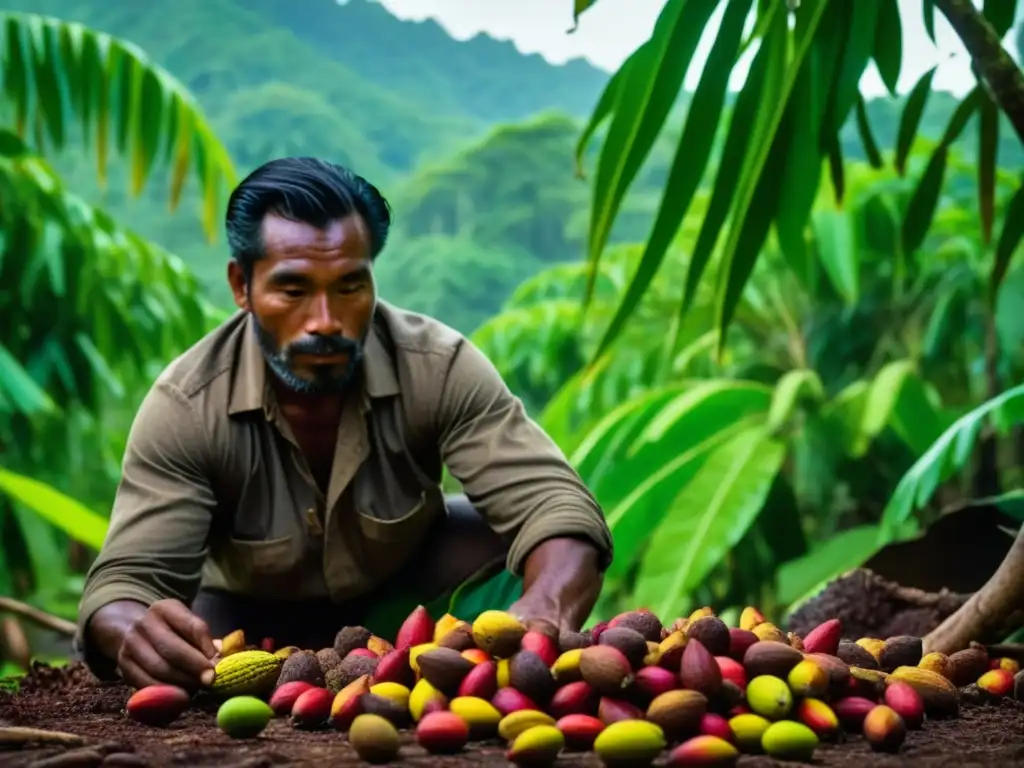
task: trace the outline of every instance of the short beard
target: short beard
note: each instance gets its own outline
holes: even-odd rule
[[[281,382],[290,390],[299,394],[315,395],[344,393],[349,388],[358,373],[363,357],[363,344],[341,336],[306,337],[289,345],[283,349],[278,349],[274,339],[254,316],[253,318],[258,342],[267,364]],[[314,379],[306,379],[296,375],[290,365],[294,355],[303,354],[343,354],[347,356],[344,370],[340,374],[335,371],[337,365],[314,366]]]

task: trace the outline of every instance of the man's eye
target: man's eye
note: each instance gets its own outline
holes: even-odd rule
[[[298,288],[284,288],[283,291],[288,297],[295,298],[301,297],[303,295],[303,291]]]
[[[352,284],[343,284],[339,289],[342,294],[352,294],[357,292],[363,288],[363,283],[356,283]]]

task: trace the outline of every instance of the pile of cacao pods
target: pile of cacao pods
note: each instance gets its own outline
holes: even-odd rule
[[[486,611],[470,624],[448,614],[435,621],[421,605],[406,619],[393,643],[356,626],[340,629],[332,647],[314,651],[288,647],[275,650],[270,640],[250,647],[240,631],[223,638],[210,693],[223,699],[217,714],[218,727],[233,738],[256,738],[276,716],[298,729],[332,729],[343,733],[363,760],[380,764],[401,759],[401,730],[413,729],[416,743],[431,754],[452,754],[474,741],[504,740],[509,761],[522,766],[550,765],[565,751],[592,751],[607,765],[648,765],[668,750],[665,766],[733,765],[741,754],[766,754],[777,759],[812,760],[818,744],[861,733],[876,751],[895,752],[931,718],[957,717],[963,696],[979,702],[1009,696],[1024,700],[1024,673],[1013,659],[991,657],[979,644],[953,654],[923,653],[920,637],[844,639],[840,621],[828,620],[803,637],[783,632],[752,607],[743,610],[738,627],[730,627],[706,607],[666,627],[648,610],[629,611],[581,633],[565,632],[557,639],[528,629],[506,611]],[[127,716],[151,726],[166,726],[191,706],[188,692],[163,684],[135,691],[126,707]]]

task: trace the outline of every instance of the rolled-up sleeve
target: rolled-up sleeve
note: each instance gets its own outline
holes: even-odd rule
[[[469,340],[462,341],[447,372],[440,397],[440,443],[442,458],[450,473],[461,483],[468,498],[498,534],[513,537],[507,560],[507,569],[521,576],[529,553],[545,540],[558,537],[584,537],[596,546],[602,571],[610,564],[613,552],[612,538],[600,506],[556,444],[526,412],[521,401],[509,389],[492,363]]]
[[[90,665],[105,663],[93,655],[84,631],[95,612],[112,601],[133,600],[148,606],[161,599],[176,598],[189,605],[199,587],[215,502],[207,471],[209,451],[203,424],[187,399],[171,384],[158,380],[145,397],[131,426],[122,465],[122,474],[113,505],[109,528],[101,551],[89,570],[79,606],[77,642]]]

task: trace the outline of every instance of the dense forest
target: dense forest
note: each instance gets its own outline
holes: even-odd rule
[[[903,538],[921,534],[948,509],[983,504],[1024,518],[1024,262],[1023,123],[981,84],[967,95],[938,91],[928,79],[898,96],[905,3],[888,0],[889,17],[849,30],[849,57],[814,31],[814,50],[846,61],[830,81],[817,57],[800,64],[791,39],[810,30],[784,21],[810,13],[782,2],[721,2],[732,10],[693,92],[679,89],[689,52],[665,44],[663,59],[611,74],[580,60],[559,67],[484,35],[460,43],[433,22],[402,22],[373,0],[150,0],[74,0],[5,0],[0,42],[0,305],[0,593],[73,619],[84,571],[103,540],[129,427],[155,375],[231,310],[218,183],[279,155],[311,154],[347,164],[379,186],[395,209],[394,229],[375,271],[383,299],[436,317],[469,334],[567,457],[604,508],[618,551],[594,616],[642,603],[669,617],[702,605],[792,607],[826,580]],[[726,89],[741,43],[761,46],[739,91]],[[1024,43],[1024,22],[990,5],[1001,36]],[[877,67],[891,95],[867,99],[853,85]],[[773,24],[740,27],[748,5]],[[684,7],[697,16],[716,4],[674,2],[662,14]],[[700,18],[678,26],[695,47]],[[853,13],[864,6],[835,2],[829,13]],[[1004,546],[1006,519],[989,532]],[[780,51],[792,67],[769,68]]]
[[[521,279],[554,262],[575,261],[583,252],[591,190],[587,181],[574,175],[574,142],[610,75],[579,59],[558,67],[537,56],[521,55],[512,43],[480,35],[466,42],[455,41],[435,22],[400,21],[373,0],[309,0],[300,5],[277,0],[151,0],[141,15],[135,3],[106,0],[7,0],[4,7],[55,15],[128,39],[190,88],[243,173],[274,156],[306,153],[346,163],[378,185],[395,207],[395,234],[377,270],[382,294],[395,303],[434,315],[468,333],[500,307]],[[114,167],[107,189],[98,189],[91,158],[86,151],[59,156],[53,164],[71,186],[144,235],[184,258],[217,304],[228,303],[223,239],[210,245],[189,213],[170,214],[159,190],[129,201],[122,169]],[[615,242],[637,242],[646,236],[671,160],[681,120],[670,123],[629,194],[612,236]],[[903,100],[887,98],[868,101],[867,112],[878,145],[895,146]],[[938,140],[958,101],[938,91],[926,103],[919,134]],[[1006,168],[1024,166],[1024,153],[1009,130],[1002,130],[999,163]],[[853,115],[842,131],[843,154],[850,160],[866,156]],[[964,163],[970,163],[975,151],[969,128],[955,146]],[[690,94],[682,93],[675,112],[683,116]],[[186,198],[184,210],[198,204]]]

